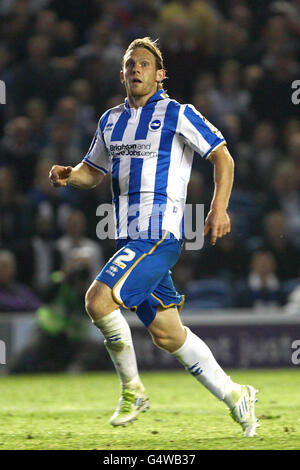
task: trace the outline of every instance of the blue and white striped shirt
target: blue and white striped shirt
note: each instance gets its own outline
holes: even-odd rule
[[[151,97],[145,106],[136,109],[129,107],[128,101],[105,112],[100,119],[95,135],[88,152],[83,161],[105,174],[111,170],[114,212],[116,228],[116,238],[134,238],[133,234],[146,233],[151,234],[168,230],[178,239],[183,239],[183,215],[194,152],[198,152],[202,158],[206,158],[211,152],[224,143],[223,135],[197,111],[192,105],[180,104],[166,95],[164,90],[160,90]]]

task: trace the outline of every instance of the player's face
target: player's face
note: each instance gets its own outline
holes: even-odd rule
[[[158,83],[164,79],[165,73],[163,69],[157,70],[155,58],[151,52],[144,48],[135,48],[126,55],[124,59],[124,65],[120,75],[122,83],[125,85],[128,96],[138,97],[151,96],[156,92]]]

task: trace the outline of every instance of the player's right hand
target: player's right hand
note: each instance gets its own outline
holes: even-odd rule
[[[70,176],[72,171],[72,167],[70,166],[65,167],[67,166],[54,165],[51,169],[49,175],[50,184],[55,187],[57,187],[66,186],[68,181],[69,176]]]

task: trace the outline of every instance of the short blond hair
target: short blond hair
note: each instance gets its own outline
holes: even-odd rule
[[[145,37],[143,38],[138,38],[131,42],[128,47],[123,56],[122,61],[122,68],[124,67],[125,61],[125,56],[132,51],[137,48],[144,48],[151,52],[155,58],[156,66],[157,71],[161,69],[165,70],[163,59],[161,51],[158,46],[158,39],[154,40],[153,40],[149,37]],[[162,88],[162,84],[160,84],[161,89]]]

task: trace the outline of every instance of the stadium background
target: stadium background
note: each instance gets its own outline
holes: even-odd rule
[[[300,0],[278,2],[260,1],[259,6],[244,0],[211,1],[181,0],[174,1],[94,0],[2,0],[0,7],[0,78],[6,85],[7,103],[0,107],[0,299],[1,339],[11,337],[11,317],[25,322],[27,312],[34,312],[41,306],[59,307],[68,315],[78,316],[70,331],[48,324],[47,312],[39,310],[39,323],[48,334],[49,351],[42,336],[44,356],[48,356],[54,341],[57,357],[53,356],[47,367],[53,370],[70,367],[74,341],[80,343],[84,334],[83,291],[114,251],[114,242],[110,240],[99,241],[96,236],[96,210],[99,204],[110,202],[110,183],[108,177],[98,189],[79,191],[72,188],[53,189],[48,183],[48,173],[53,164],[76,165],[87,152],[101,113],[124,100],[124,90],[119,81],[120,62],[127,44],[136,37],[159,37],[168,77],[164,85],[172,99],[191,103],[222,131],[235,161],[235,181],[229,209],[232,219],[232,232],[211,248],[208,239],[201,251],[184,251],[173,271],[174,283],[187,298],[185,311],[200,318],[221,308],[222,318],[206,331],[222,358],[227,343],[222,333],[237,334],[227,325],[224,315],[245,310],[246,323],[265,324],[265,332],[271,332],[270,319],[273,315],[285,335],[280,341],[284,348],[285,364],[291,364],[291,340],[296,339],[300,306],[300,132],[299,105],[292,103],[292,83],[300,77],[299,54],[300,18]],[[204,203],[207,212],[213,188],[212,166],[195,155],[187,203]],[[73,368],[111,367],[91,349]],[[283,314],[293,316],[286,332],[277,318]],[[257,345],[251,346],[251,335],[246,338],[243,329],[242,340],[253,355]],[[274,328],[271,338],[271,350],[280,348]],[[267,320],[250,320],[256,312],[269,316]],[[249,356],[241,362],[227,364],[248,367]],[[86,361],[86,355],[97,358],[93,365]],[[82,331],[82,337],[74,339],[74,331]],[[258,365],[273,364],[263,359]],[[66,349],[66,343],[71,337],[71,346]],[[270,357],[268,346],[264,358]],[[79,297],[74,298],[73,287]],[[159,364],[155,355],[152,362]]]

